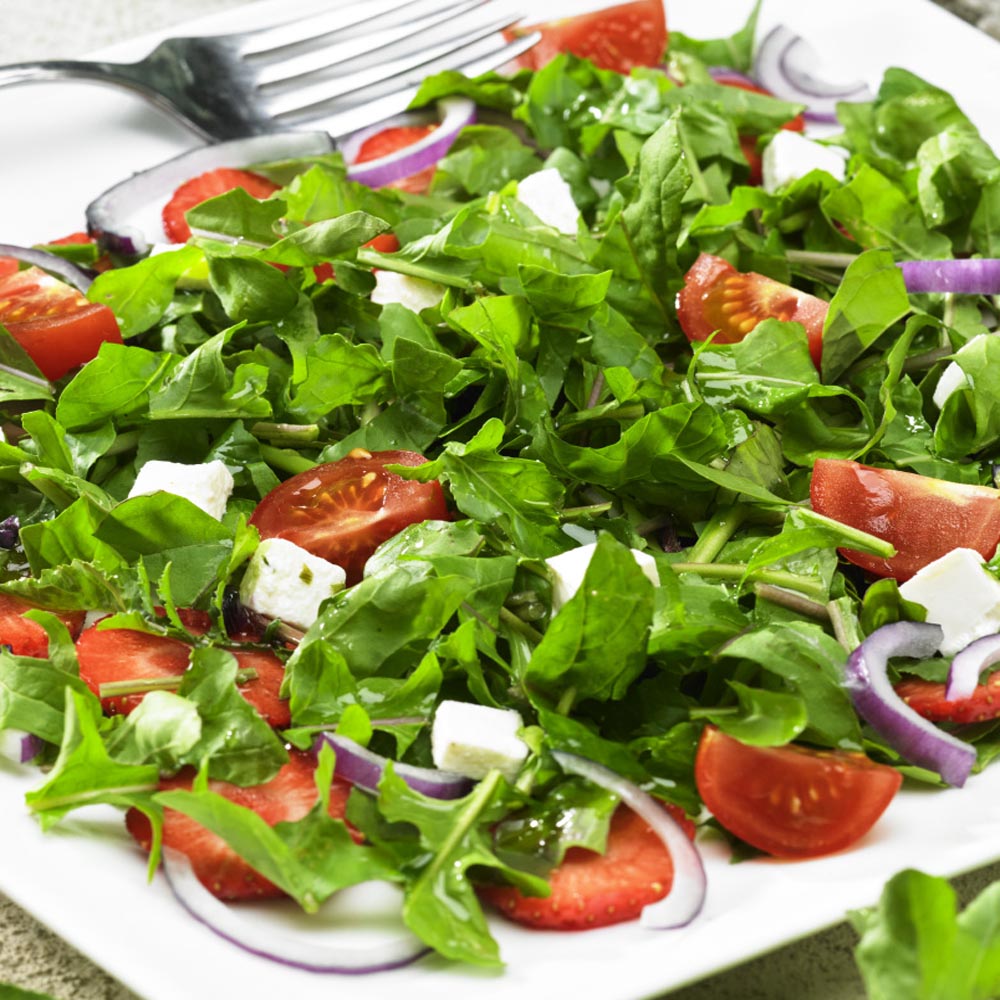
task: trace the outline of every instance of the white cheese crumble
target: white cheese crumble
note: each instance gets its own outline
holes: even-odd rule
[[[187,464],[156,460],[151,460],[142,466],[128,495],[129,498],[163,491],[185,498],[218,520],[222,519],[234,485],[233,477],[224,463],[219,460],[198,464]]]
[[[966,548],[956,548],[924,567],[899,587],[900,594],[907,600],[920,604],[926,609],[926,620],[941,626],[944,636],[939,648],[943,656],[952,656],[975,639],[1000,632],[1000,583],[984,566],[985,560],[979,552]]]
[[[492,770],[499,770],[509,782],[513,782],[528,752],[528,747],[517,735],[523,724],[520,714],[515,709],[505,710],[477,704],[446,700],[441,703],[436,711],[431,733],[432,758],[436,767],[479,780]]]
[[[580,587],[596,548],[596,542],[572,549],[545,560],[552,573],[552,607],[554,612],[559,610],[566,602],[570,600]],[[634,559],[647,578],[657,587],[660,583],[659,576],[655,561],[649,554],[637,549],[631,549]]]
[[[958,361],[954,360],[946,366],[938,381],[933,394],[933,401],[939,409],[943,409],[946,401],[953,393],[970,385],[968,377]],[[987,334],[978,334],[972,338],[956,352],[956,358],[969,349],[971,345]]]
[[[762,154],[762,188],[771,194],[785,185],[806,175],[815,169],[823,170],[842,182],[846,174],[846,150],[821,144],[807,138],[800,133],[788,130],[779,130],[766,146]]]
[[[557,169],[547,168],[530,175],[517,183],[517,198],[543,223],[567,235],[576,235],[578,230],[579,212],[573,199],[570,187],[563,179]]]
[[[416,313],[438,305],[442,300],[445,293],[445,287],[437,283],[406,275],[384,270],[375,270],[376,286],[371,295],[371,300],[379,305],[400,304]]]
[[[306,630],[316,621],[322,602],[344,588],[347,576],[341,567],[311,553],[288,540],[279,538],[269,538],[262,540],[250,561],[240,586],[240,599],[245,606],[266,616]]]

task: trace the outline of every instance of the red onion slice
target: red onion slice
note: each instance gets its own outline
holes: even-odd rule
[[[992,258],[958,259],[904,261],[898,265],[902,271],[906,288],[909,293],[945,293],[995,295],[1000,294],[1000,259]]]
[[[318,914],[305,915],[290,901],[228,905],[215,897],[199,882],[185,854],[165,847],[162,866],[172,893],[188,913],[222,938],[250,953],[291,967],[319,973],[362,974],[386,971],[410,964],[430,950],[402,924],[388,931],[384,926],[387,916],[384,903],[380,900],[370,922],[375,929],[364,933],[363,907],[357,905],[359,893],[353,890],[371,891],[367,884],[343,890],[326,902]],[[401,901],[394,901],[394,914],[401,910]]]
[[[317,739],[316,748],[323,742],[328,743],[336,752],[335,774],[370,792],[377,792],[379,783],[384,773],[388,760],[347,738],[334,733],[322,733]],[[426,796],[441,799],[459,798],[468,793],[474,785],[473,780],[463,775],[453,772],[415,766],[393,762],[394,773],[404,780],[414,790]]]
[[[945,700],[955,701],[971,697],[979,683],[982,672],[1000,661],[1000,634],[983,636],[970,643],[955,655],[950,666],[945,691]]]
[[[925,657],[933,655],[939,647],[943,633],[940,626],[932,623],[896,622],[877,629],[863,641],[847,660],[845,685],[857,712],[904,758],[914,764],[937,772],[946,783],[960,787],[965,783],[976,760],[975,748],[940,729],[919,715],[896,694],[887,675],[888,659],[893,656]]]
[[[84,270],[74,263],[48,251],[9,244],[0,243],[0,257],[10,257],[40,268],[60,278],[85,295],[89,289],[92,279]]]
[[[341,148],[348,166],[347,174],[350,179],[373,188],[378,188],[414,174],[436,164],[447,152],[462,129],[476,122],[476,106],[470,99],[462,97],[449,97],[437,102],[436,109],[408,112],[359,131],[341,140]],[[418,141],[384,157],[360,163],[354,163],[366,139],[390,128],[428,124],[439,121],[438,127]]]
[[[644,907],[640,917],[641,926],[652,929],[668,929],[686,926],[701,912],[706,894],[706,877],[701,857],[696,847],[673,817],[649,795],[634,784],[599,764],[571,753],[557,751],[552,754],[564,771],[578,775],[615,794],[630,808],[648,823],[670,853],[674,868],[674,880],[669,893],[663,899]]]
[[[872,94],[866,82],[860,80],[843,83],[834,83],[814,77],[812,70],[819,61],[818,55],[804,39],[786,26],[778,25],[769,32],[759,44],[754,59],[754,76],[760,84],[777,97],[806,105],[805,117],[815,121],[836,122],[836,104],[841,101],[863,101],[872,99]]]
[[[181,184],[202,173],[222,167],[248,167],[254,164],[330,153],[337,147],[328,132],[287,132],[259,135],[198,147],[148,169],[135,174],[104,192],[86,208],[88,230],[102,248],[130,257],[141,256],[149,250],[150,243],[164,240],[159,214],[163,206]]]

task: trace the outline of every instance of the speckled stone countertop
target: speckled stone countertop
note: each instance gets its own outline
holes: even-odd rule
[[[74,57],[127,38],[241,5],[242,0],[0,0],[0,63],[47,57]],[[856,936],[846,924],[842,924],[671,994],[671,1000],[863,1000],[865,994],[852,954]],[[0,894],[0,998],[5,994],[4,983],[46,993],[60,1000],[140,1000],[117,982]],[[1000,0],[938,0],[942,6],[1000,40]],[[963,902],[1000,876],[998,864],[953,880]],[[6,858],[4,864],[16,863],[16,859]]]

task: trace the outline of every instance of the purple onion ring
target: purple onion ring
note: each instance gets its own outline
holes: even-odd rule
[[[887,666],[891,656],[927,657],[933,655],[939,647],[943,633],[939,625],[923,622],[897,622],[883,626],[872,633],[850,654],[846,667],[845,685],[857,712],[908,762],[936,772],[948,784],[960,787],[965,783],[977,758],[975,748],[939,728],[918,714],[897,695],[888,679]]]
[[[352,740],[334,733],[322,733],[316,738],[316,750],[325,742],[333,748],[336,754],[335,774],[370,792],[377,792],[379,783],[385,771],[388,759],[371,751]],[[466,776],[452,772],[393,762],[393,771],[413,789],[429,797],[444,799],[460,798],[472,789],[474,782]]]
[[[249,953],[295,968],[318,973],[363,974],[382,972],[408,965],[429,951],[428,947],[408,931],[393,934],[375,946],[361,947],[338,943],[311,941],[305,936],[279,936],[268,924],[258,924],[235,907],[230,907],[210,893],[198,879],[185,854],[164,848],[162,867],[172,893],[189,914],[219,936]]]
[[[462,129],[476,121],[476,107],[472,101],[463,97],[452,97],[439,100],[436,108],[405,113],[354,133],[341,141],[341,148],[348,166],[347,175],[352,180],[373,188],[379,188],[435,165],[447,152]],[[428,124],[437,121],[439,126],[418,141],[383,157],[361,163],[354,163],[364,140],[389,128]]]
[[[76,264],[57,255],[44,250],[0,243],[0,257],[11,257],[40,268],[59,277],[85,295],[89,289],[92,279],[90,275]]]

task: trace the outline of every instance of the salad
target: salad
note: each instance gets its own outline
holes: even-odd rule
[[[502,961],[485,912],[546,929],[591,927],[638,917],[655,928],[696,920],[702,897],[695,822],[739,850],[805,858],[849,848],[876,823],[903,781],[959,785],[994,754],[989,651],[977,650],[960,678],[952,669],[993,606],[971,623],[941,622],[933,591],[907,599],[907,581],[954,550],[971,552],[956,579],[978,600],[999,538],[992,461],[997,436],[988,389],[991,269],[967,259],[988,250],[996,159],[951,97],[910,72],[890,69],[877,94],[837,106],[845,179],[821,169],[758,187],[755,158],[811,108],[759,91],[754,14],[734,37],[703,42],[676,32],[627,77],[567,52],[512,76],[431,78],[417,103],[479,109],[420,184],[368,187],[337,152],[217,164],[264,180],[252,193],[241,182],[179,214],[172,189],[163,201],[194,230],[186,242],[137,256],[129,221],[102,202],[100,240],[12,253],[2,273],[11,302],[47,296],[85,330],[69,335],[9,311],[4,320],[4,599],[1,724],[28,734],[27,755],[47,770],[26,804],[46,827],[95,802],[123,808],[131,835],[167,866],[177,896],[218,930],[262,950],[207,902],[194,880],[224,899],[292,896],[308,913],[341,888],[374,880],[400,885],[410,941],[364,964],[387,968],[432,948],[447,959],[494,967]],[[469,774],[476,737],[443,775],[433,738],[439,712],[454,703],[517,716],[518,758]],[[257,584],[264,542],[285,539],[346,571],[312,614],[268,603]],[[415,167],[425,119],[378,130],[377,165]],[[180,493],[218,464],[231,479],[217,515]],[[180,484],[135,490],[140,475],[162,461],[198,469]],[[69,261],[100,272],[82,299],[32,266],[77,279]],[[310,597],[315,564],[304,564],[274,589]],[[942,656],[941,624],[966,640]],[[634,3],[624,16],[656,17],[659,4]],[[275,958],[317,968],[320,961],[276,951]]]

